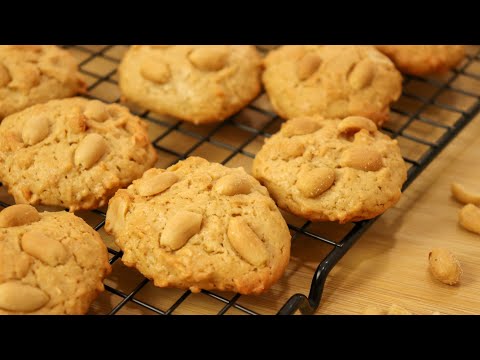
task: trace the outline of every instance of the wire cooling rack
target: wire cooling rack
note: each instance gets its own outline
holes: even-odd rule
[[[292,245],[299,241],[312,241],[321,248],[312,270],[310,289],[295,288],[276,285],[267,293],[259,297],[242,296],[238,294],[204,291],[198,294],[176,289],[159,289],[133,269],[126,269],[119,259],[123,255],[103,229],[106,209],[77,213],[101,234],[109,249],[113,273],[106,281],[106,290],[92,306],[91,314],[153,314],[212,313],[212,307],[216,314],[261,314],[265,308],[276,308],[277,314],[313,314],[320,304],[326,279],[330,271],[376,219],[343,225],[331,224],[314,224],[283,212],[292,234]],[[409,76],[405,77],[402,97],[392,108],[391,119],[383,126],[383,131],[392,137],[398,139],[404,159],[409,167],[404,191],[428,165],[480,110],[480,46],[469,46],[467,58],[455,69],[444,75],[425,78]],[[222,123],[204,126],[196,126],[130,106],[130,110],[150,123],[150,137],[160,159],[156,166],[165,168],[189,156],[200,156],[228,166],[244,166],[248,172],[252,160],[266,138],[279,130],[282,121],[272,110],[266,96],[262,94],[246,108]],[[107,102],[120,102],[120,94],[117,84],[117,66],[128,47],[122,45],[66,46],[79,60],[80,68],[88,83],[88,98],[95,98]],[[5,207],[14,202],[5,193],[5,189],[0,186],[0,206]],[[296,271],[292,261],[286,275]],[[259,46],[260,51],[267,51],[270,46]],[[256,303],[264,303],[263,308]]]

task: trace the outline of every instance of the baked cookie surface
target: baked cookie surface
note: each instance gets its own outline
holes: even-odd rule
[[[58,99],[73,96],[86,90],[86,85],[78,71],[76,59],[67,51],[52,45],[34,45],[30,46],[10,45],[1,45],[0,50],[0,121],[7,116],[35,104],[42,103],[52,99]]]
[[[394,62],[396,67],[403,73],[415,75],[419,76],[445,72],[459,64],[465,55],[465,49],[463,45],[377,45],[376,48],[385,54]]]
[[[197,292],[204,288],[239,292],[243,294],[257,294],[266,290],[281,277],[289,261],[291,237],[286,222],[265,188],[241,168],[230,168],[196,157],[191,157],[164,170],[152,169],[146,172],[142,178],[137,180],[126,190],[119,190],[109,203],[105,230],[114,235],[117,245],[125,252],[121,260],[128,266],[137,268],[145,277],[153,279],[155,286],[182,288]]]
[[[254,46],[222,45],[199,45],[195,46],[181,45],[157,45],[145,46],[132,46],[125,55],[119,67],[119,85],[123,95],[126,99],[156,113],[168,115],[197,124],[216,122],[221,121],[243,108],[258,95],[261,89],[260,75],[261,71],[261,57]]]
[[[40,213],[30,205],[15,205],[0,211],[0,315],[11,314],[64,314],[77,315],[86,313],[91,303],[104,289],[103,280],[112,271],[108,261],[108,252],[98,233],[81,219],[68,212],[46,212]]]
[[[23,203],[64,206],[72,211],[94,209],[107,204],[109,199],[119,188],[128,186],[133,180],[142,176],[143,172],[152,167],[157,159],[157,154],[148,139],[147,124],[129,112],[127,108],[116,104],[107,105],[97,100],[89,100],[81,98],[52,100],[44,104],[39,104],[7,117],[0,125],[0,181],[7,186],[9,193],[14,196],[16,203]]]
[[[281,117],[288,119],[300,116],[319,115],[330,118],[342,118],[353,115],[364,116],[372,120],[378,124],[382,124],[389,116],[389,105],[400,97],[402,88],[402,77],[391,61],[372,46],[316,45],[290,45],[281,47],[270,52],[264,60],[265,68],[262,78],[265,88],[274,109]]]
[[[337,221],[341,223],[370,219],[382,213],[397,202],[401,194],[401,188],[406,178],[406,167],[396,141],[378,131],[374,123],[368,119],[361,117],[348,117],[342,120],[326,120],[319,116],[295,118],[283,124],[280,131],[267,140],[254,159],[252,173],[267,188],[279,207],[312,221]]]

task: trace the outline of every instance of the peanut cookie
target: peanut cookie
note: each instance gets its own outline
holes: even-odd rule
[[[82,314],[86,313],[92,301],[104,290],[103,280],[112,271],[108,261],[108,252],[98,233],[89,226],[80,218],[66,212],[47,212],[39,213],[33,206],[21,204],[9,207],[0,212],[0,315],[11,314]]]
[[[137,268],[147,278],[153,279],[156,286],[182,288],[197,292],[204,288],[239,292],[243,294],[257,294],[266,290],[281,277],[288,263],[290,254],[290,235],[287,225],[265,188],[241,168],[232,169],[197,157],[191,157],[165,170],[153,169],[147,171],[141,179],[137,180],[126,190],[119,190],[109,203],[105,229],[115,236],[117,245],[124,251],[122,260],[128,266]]]
[[[294,46],[283,46],[270,52],[265,59],[265,70],[263,74],[263,82],[273,107],[280,116],[287,119],[301,116],[320,115],[330,118],[342,118],[352,115],[364,116],[381,125],[389,116],[389,105],[398,99],[401,93],[402,85],[402,77],[388,58],[371,46],[340,46],[296,45]]]
[[[465,51],[464,46],[460,45],[378,45],[377,48],[391,59],[399,70],[404,73],[418,76],[445,72],[459,64],[465,55]]]
[[[318,116],[296,118],[284,123],[280,131],[267,140],[255,158],[253,164],[253,175],[267,188],[279,207],[312,221],[338,221],[342,223],[373,218],[395,204],[401,195],[401,188],[406,178],[406,167],[396,141],[378,131],[376,125],[368,119],[354,116],[343,119],[328,120]]]
[[[191,46],[175,45],[177,46],[154,45],[150,46],[132,46],[126,54],[119,67],[119,85],[125,98],[149,110],[162,114],[170,115],[195,124],[201,124],[221,121],[239,111],[258,95],[261,89],[260,77],[261,69],[261,58],[254,46],[215,45]]]
[[[52,100],[44,104],[39,104],[7,117],[0,125],[0,178],[17,203],[52,205],[68,207],[71,211],[93,209],[106,205],[109,199],[119,188],[128,186],[133,180],[142,176],[143,172],[152,167],[157,159],[157,154],[149,142],[146,123],[131,114],[125,107],[115,104],[108,105],[96,100],[88,100],[81,97],[61,100]]]
[[[35,104],[42,103],[52,99],[58,99],[73,96],[86,90],[86,86],[77,69],[76,59],[67,51],[51,45],[37,46],[18,46],[0,46],[0,121],[7,116]]]

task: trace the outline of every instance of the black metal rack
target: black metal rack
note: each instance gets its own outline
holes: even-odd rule
[[[456,69],[444,75],[431,78],[405,77],[402,99],[392,108],[392,120],[385,124],[383,131],[398,140],[405,160],[409,166],[408,178],[403,188],[406,189],[415,179],[446,146],[475,116],[480,110],[480,48],[471,48],[464,62]],[[133,111],[146,120],[167,128],[151,142],[158,152],[169,155],[171,159],[170,165],[191,155],[206,143],[229,152],[220,162],[226,164],[239,154],[253,159],[255,155],[248,147],[258,138],[271,136],[283,121],[258,99],[245,109],[224,122],[207,128],[187,126],[182,126],[182,121],[162,120],[147,111]],[[301,293],[294,294],[278,309],[278,314],[292,314],[299,311],[303,314],[313,314],[320,304],[326,279],[331,270],[360,237],[377,219],[354,223],[340,240],[330,239],[308,229],[311,223],[305,220],[300,227],[289,223],[293,242],[300,235],[317,240],[329,245],[331,249],[323,259],[318,259],[319,264],[313,276],[308,296]],[[65,46],[81,55],[80,68],[89,81],[88,97],[110,102],[118,102],[120,98],[117,87],[116,68],[121,58],[121,52],[117,51],[119,46]],[[125,291],[106,285],[106,290],[122,299],[112,308],[108,314],[116,314],[129,302],[157,314],[170,315],[191,295],[190,291],[183,292],[173,304],[165,308],[158,308],[135,297],[150,281],[142,277],[131,291]],[[222,315],[232,308],[246,314],[256,315],[258,313],[239,303],[240,294],[228,297],[209,291],[201,292],[224,305],[217,314]],[[162,141],[174,131],[191,138],[194,144],[180,152]],[[237,129],[245,134],[243,141],[235,144],[220,140],[215,136],[227,126]],[[239,120],[243,111],[249,111],[261,116],[263,120],[259,125]],[[97,210],[93,212],[99,219],[94,227],[98,232],[105,224],[105,215],[104,211]],[[121,259],[122,253],[109,247],[111,265]],[[97,95],[95,90],[102,86],[111,88],[108,98]],[[93,61],[100,62],[101,71],[90,69]],[[5,207],[9,205],[0,201],[0,206]]]

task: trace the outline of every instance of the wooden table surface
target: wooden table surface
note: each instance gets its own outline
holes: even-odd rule
[[[437,311],[443,314],[480,314],[480,236],[466,231],[459,227],[457,218],[461,205],[451,198],[450,183],[456,181],[480,190],[480,116],[476,117],[407,190],[397,205],[385,213],[359,240],[331,272],[327,280],[321,305],[316,314],[361,314],[367,306],[373,305],[386,310],[394,303],[416,314],[430,314]],[[283,279],[265,294],[258,296],[241,296],[237,303],[262,314],[275,314],[290,296],[297,292],[308,294],[312,276],[319,262],[332,247],[326,244],[304,236],[298,236],[293,240],[291,261]],[[456,254],[465,270],[459,286],[447,286],[433,279],[428,271],[428,252],[435,247],[447,247]],[[93,87],[89,93],[106,101],[115,101],[119,94],[118,88],[110,82],[95,83],[100,75],[116,81],[115,62],[105,58],[95,64],[88,60],[89,53],[80,49],[70,49],[83,63],[82,69],[98,74],[86,78]],[[224,304],[204,294],[192,294],[175,310],[174,314],[216,314]],[[149,283],[136,294],[135,298],[166,310],[185,292],[174,289],[158,289]],[[127,268],[116,260],[111,276],[105,281],[107,285],[129,294],[144,278],[135,270]],[[179,131],[172,131],[156,143],[163,147],[183,152],[197,142]],[[310,225],[307,230],[338,240],[351,226],[320,223]],[[90,314],[108,313],[122,298],[105,291],[92,305]],[[225,126],[215,136],[217,140],[237,147],[248,136],[233,126]],[[197,148],[191,155],[202,156],[212,161],[222,161],[230,155],[226,150],[208,143]],[[162,134],[167,134],[169,124],[173,124],[175,120],[158,116],[161,122],[149,124],[152,141]],[[153,314],[153,312],[129,301],[118,314]],[[227,161],[227,166],[243,166],[250,172],[251,161],[249,157],[239,154]],[[255,127],[265,121],[246,111],[240,115],[238,121]],[[419,147],[400,141],[404,155],[414,158],[422,153]],[[165,167],[175,161],[175,157],[160,150],[160,159],[156,166]],[[196,127],[182,123],[181,128],[205,135],[214,126]],[[244,149],[255,154],[264,142],[260,135]],[[99,215],[80,211],[79,215],[92,225],[98,223]],[[434,139],[437,129],[422,129],[420,123],[414,130]],[[120,58],[126,48],[115,47],[108,50],[109,56]],[[284,213],[286,219],[289,223],[300,226],[304,224],[303,220]],[[469,79],[465,79],[466,86],[480,94],[480,82],[471,84]],[[389,123],[393,128],[402,122],[401,118],[393,116]],[[0,189],[0,200],[12,201],[4,189]],[[109,247],[115,248],[111,238],[99,230]],[[255,104],[268,108],[267,100],[263,96]],[[226,314],[243,314],[237,308],[230,308]],[[406,108],[414,105],[402,98],[399,103]],[[471,69],[480,73],[480,65],[477,60]],[[424,109],[424,113],[434,116],[436,109]],[[281,125],[279,121],[268,128],[272,132]],[[419,83],[416,90],[420,92],[429,92]],[[218,293],[229,300],[235,294]],[[448,124],[448,116],[443,113],[441,121]],[[458,104],[465,100],[454,98],[451,102]],[[86,48],[85,50],[98,51],[98,47]]]

